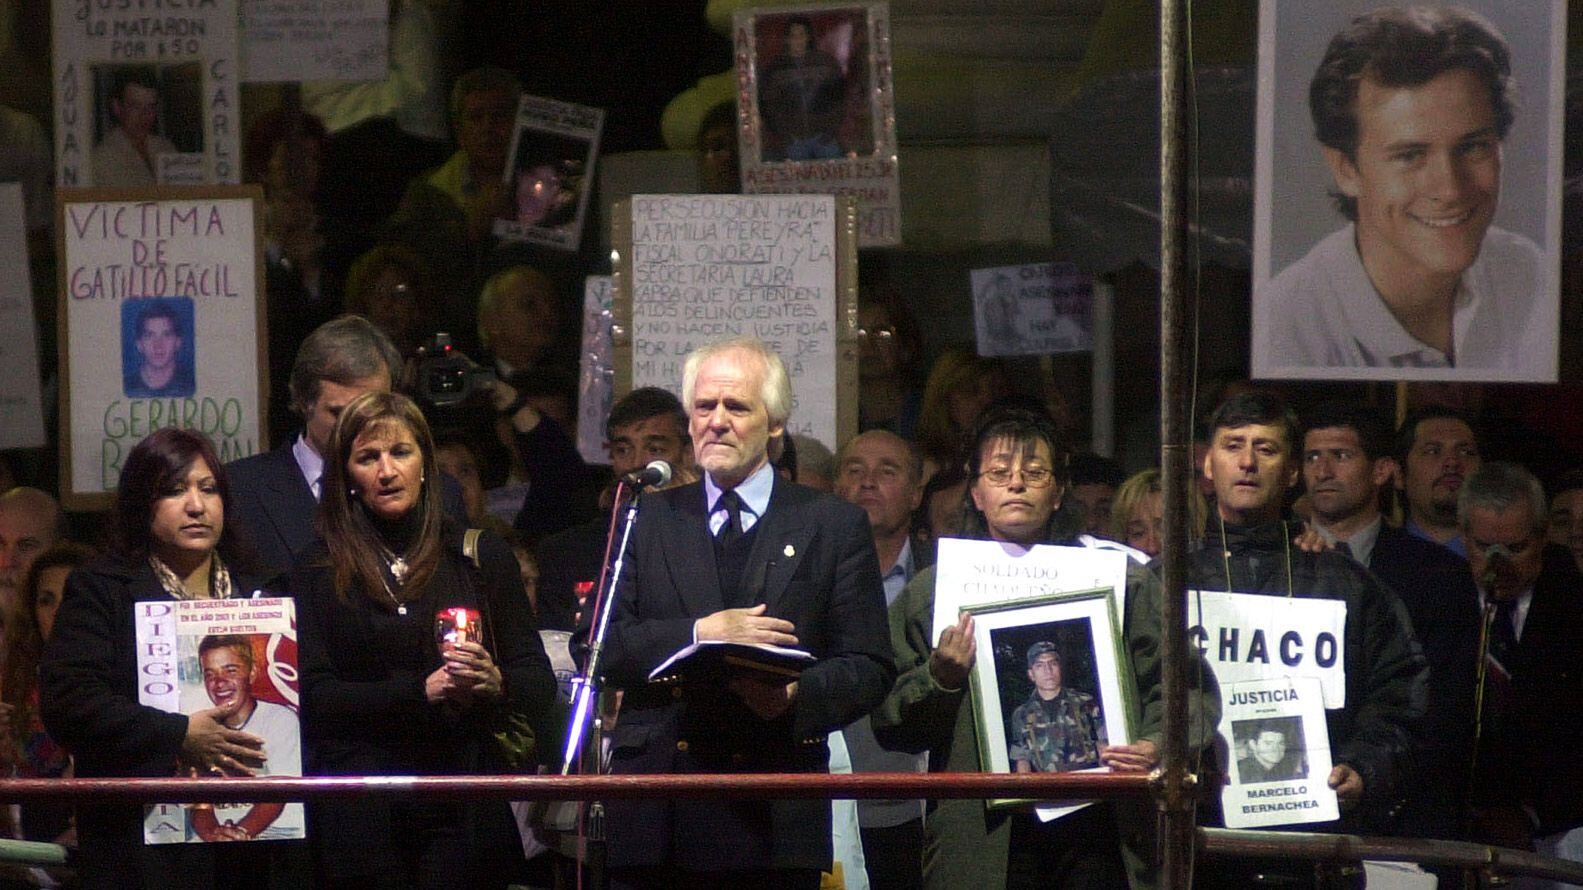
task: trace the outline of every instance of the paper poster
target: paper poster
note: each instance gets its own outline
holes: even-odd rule
[[[858,198],[860,248],[901,244],[899,187],[887,4],[742,10],[735,14],[734,27],[742,191],[748,194],[789,193],[848,195]]]
[[[298,670],[294,600],[287,598],[139,602],[133,605],[138,652],[139,703],[165,711],[189,715],[205,710],[222,709],[225,724],[264,738],[266,761],[258,776],[301,776]],[[144,841],[149,844],[304,838],[305,828],[303,804],[237,804],[156,804],[145,806]]]
[[[241,0],[240,38],[243,82],[374,81],[385,79],[389,63],[389,0]]]
[[[614,369],[613,365],[612,324],[613,289],[611,276],[588,276],[585,280],[578,403],[577,438],[578,450],[584,461],[591,464],[608,465],[611,458],[605,447],[605,424],[613,405]]]
[[[592,185],[604,115],[604,110],[525,94],[521,99],[504,177],[505,190],[514,216],[495,220],[493,228],[495,236],[571,251],[579,248]]]
[[[1567,4],[1559,0],[1471,0],[1411,7],[1375,0],[1261,0],[1255,131],[1251,365],[1253,378],[1546,382],[1557,381],[1560,311]],[[1368,74],[1376,69],[1412,73],[1387,87]]]
[[[1331,821],[1339,818],[1338,799],[1327,781],[1333,765],[1320,680],[1312,677],[1285,678],[1221,684],[1222,700],[1221,738],[1227,749],[1227,784],[1222,791],[1223,812],[1227,828],[1249,828]]]
[[[837,372],[836,215],[834,198],[819,195],[741,196],[638,195],[632,198],[633,387],[656,386],[680,395],[683,359],[690,350],[728,337],[757,337],[776,351],[784,361],[793,386],[794,406],[786,432],[808,435],[837,451]]]
[[[1321,682],[1325,708],[1344,708],[1346,695],[1344,663],[1346,610],[1344,601],[1205,591],[1189,591],[1189,637],[1211,667],[1221,686],[1257,680],[1314,677]]]
[[[1039,544],[1023,552],[1016,546],[993,541],[942,538],[938,542],[932,640],[937,640],[945,628],[956,624],[963,607],[1027,599],[1044,595],[1105,588],[1114,590],[1118,620],[1125,615],[1127,556],[1123,551]]]
[[[1072,263],[1045,263],[971,270],[970,276],[979,356],[1043,355],[1092,350],[1092,277],[1081,273]]]
[[[60,271],[67,360],[63,377],[63,444],[67,449],[62,493],[69,503],[105,504],[117,485],[122,460],[145,435],[166,425],[195,429],[210,437],[224,462],[255,453],[265,444],[260,359],[262,321],[254,188],[203,188],[180,200],[152,191],[146,200],[94,200],[92,192],[62,192]]]
[[[43,447],[47,444],[43,419],[37,331],[29,272],[25,216],[21,186],[16,183],[0,183],[0,330],[8,333],[0,339],[0,416],[6,419],[0,426],[0,449]]]
[[[53,49],[57,186],[144,187],[163,183],[160,174],[176,176],[170,182],[234,183],[239,181],[241,122],[238,87],[239,65],[237,0],[167,3],[53,0]],[[163,161],[166,155],[186,156],[186,162]]]

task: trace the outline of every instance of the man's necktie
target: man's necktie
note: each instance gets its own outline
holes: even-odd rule
[[[1515,600],[1496,600],[1492,626],[1490,630],[1489,647],[1489,655],[1510,671],[1511,667],[1509,657],[1518,644],[1514,626]]]
[[[741,501],[739,495],[733,490],[728,490],[722,494],[717,503],[717,510],[722,509],[726,511],[726,519],[718,533],[718,539],[722,546],[728,546],[744,535],[741,518]]]

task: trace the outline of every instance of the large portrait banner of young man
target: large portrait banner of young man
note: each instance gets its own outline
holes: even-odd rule
[[[1478,0],[1463,5],[1261,0],[1255,179],[1252,369],[1260,378],[1555,382],[1557,374],[1565,9],[1560,0],[1515,4]]]

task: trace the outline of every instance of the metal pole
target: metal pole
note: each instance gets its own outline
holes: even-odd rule
[[[1187,414],[1187,387],[1191,365],[1187,243],[1188,156],[1188,58],[1184,42],[1188,36],[1188,0],[1162,0],[1160,19],[1161,95],[1161,412],[1162,478],[1164,498],[1162,575],[1162,676],[1164,705],[1162,769],[1158,791],[1161,810],[1161,886],[1169,890],[1185,890],[1190,886],[1194,845],[1193,784],[1187,749],[1186,635],[1185,630],[1188,508],[1187,485],[1192,484],[1190,423]]]

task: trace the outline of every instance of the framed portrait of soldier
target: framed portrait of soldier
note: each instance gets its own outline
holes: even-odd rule
[[[1559,0],[1517,4],[1480,0],[1452,5],[1349,0],[1320,4],[1291,0],[1261,0],[1254,195],[1252,369],[1255,378],[1555,382],[1558,364],[1565,28],[1566,6]]]
[[[974,616],[978,655],[971,673],[971,697],[983,771],[1003,773],[1038,773],[1103,770],[1098,753],[1107,745],[1130,744],[1133,686],[1123,649],[1113,590],[1106,588],[964,608]],[[1015,798],[989,801],[994,808],[1033,802]]]
[[[742,191],[746,194],[791,193],[853,195],[859,199],[859,244],[862,248],[900,244],[899,182],[887,3],[865,3],[849,5],[792,6],[736,11],[732,30],[736,64]]]

